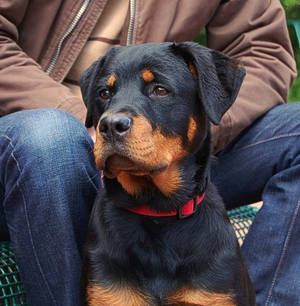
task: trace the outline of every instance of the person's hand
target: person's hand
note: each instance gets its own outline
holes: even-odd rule
[[[96,131],[94,127],[89,127],[91,128],[87,128],[87,130],[94,143],[95,143],[96,139]]]

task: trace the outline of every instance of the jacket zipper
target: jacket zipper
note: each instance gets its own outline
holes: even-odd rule
[[[69,36],[73,31],[76,26],[85,12],[90,2],[90,0],[85,0],[83,4],[80,8],[69,27],[59,41],[54,55],[51,60],[49,65],[46,71],[47,74],[49,74],[53,71],[55,66],[57,62],[62,49],[63,44]]]
[[[133,32],[134,28],[135,14],[136,4],[136,0],[130,0],[130,14],[128,30],[127,34],[127,38],[126,45],[128,46],[132,44],[133,42]]]
[[[90,2],[90,0],[85,0],[83,4],[76,15],[69,27],[65,33],[59,41],[59,42],[54,55],[51,60],[47,69],[46,68],[46,73],[49,74],[53,71],[57,62],[62,49],[63,44],[65,41],[73,31],[76,26],[85,12]],[[135,15],[136,1],[134,0],[130,0],[130,15],[129,24],[128,28],[126,45],[132,45],[133,35],[134,23],[135,19]]]

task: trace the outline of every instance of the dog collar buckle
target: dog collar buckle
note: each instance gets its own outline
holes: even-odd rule
[[[192,201],[193,201],[193,205],[191,213],[187,214],[184,214],[183,211],[184,206],[179,209],[178,212],[178,219],[184,219],[189,217],[194,214],[197,208],[197,205],[196,198],[193,198]]]
[[[198,196],[192,199],[178,210],[178,219],[184,219],[189,217],[193,215],[196,211],[198,206],[202,201],[204,197],[204,193],[202,196]]]

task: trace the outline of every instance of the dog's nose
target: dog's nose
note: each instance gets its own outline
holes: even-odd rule
[[[124,115],[116,114],[118,115],[113,115],[107,116],[101,119],[99,127],[100,134],[105,138],[108,139],[113,136],[117,136],[122,137],[126,135],[129,131],[132,125],[132,118],[129,117]]]

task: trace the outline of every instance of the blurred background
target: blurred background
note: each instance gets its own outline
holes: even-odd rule
[[[287,20],[289,28],[289,31],[293,46],[296,60],[297,64],[298,76],[289,92],[289,101],[291,102],[296,101],[300,101],[300,0],[280,0],[284,8],[285,8]]]
[[[288,102],[300,101],[300,0],[282,0],[280,1],[285,10],[289,32],[293,47],[296,61],[297,65],[298,75],[297,79],[294,82],[289,92]],[[206,40],[205,29],[196,37],[195,41],[203,45],[206,45]]]

